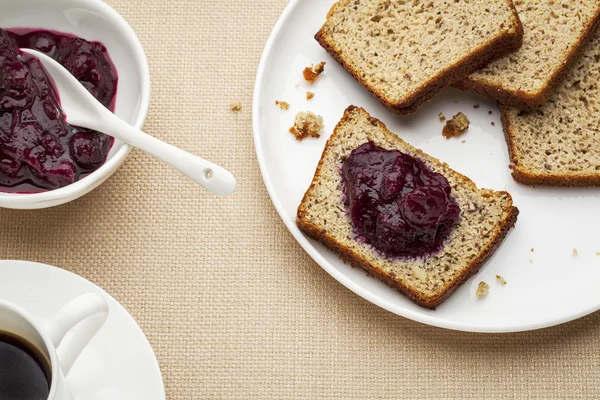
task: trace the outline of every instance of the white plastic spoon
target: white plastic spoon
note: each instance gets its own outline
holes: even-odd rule
[[[60,103],[69,124],[101,132],[130,144],[166,163],[217,195],[230,195],[235,191],[236,181],[233,175],[222,167],[164,142],[139,130],[123,121],[107,109],[90,94],[84,86],[59,63],[42,53],[29,49],[19,49],[23,52],[38,58],[54,82],[60,98]]]

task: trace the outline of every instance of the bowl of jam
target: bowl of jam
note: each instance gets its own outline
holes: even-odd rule
[[[84,87],[106,107],[127,122],[141,128],[147,115],[150,87],[148,65],[141,45],[132,29],[114,10],[100,0],[21,0],[6,2],[0,5],[0,207],[27,209],[43,208],[63,204],[85,195],[106,180],[123,162],[130,150],[130,146],[101,133],[67,124],[52,82],[37,59],[20,52],[18,48],[30,48],[44,53],[59,62],[81,82]]]

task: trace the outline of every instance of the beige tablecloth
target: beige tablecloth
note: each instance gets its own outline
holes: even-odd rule
[[[136,30],[148,55],[152,79],[152,99],[146,131],[185,149],[201,154],[231,169],[239,179],[239,190],[232,198],[216,198],[141,152],[135,150],[117,174],[92,194],[65,206],[37,212],[0,211],[0,258],[32,260],[56,265],[77,273],[104,288],[132,313],[150,340],[160,362],[168,399],[268,399],[339,398],[343,399],[492,398],[600,398],[600,313],[565,325],[536,332],[501,335],[466,334],[429,327],[388,313],[349,292],[314,263],[288,233],[267,196],[255,157],[251,124],[251,99],[257,64],[269,34],[287,0],[108,0]],[[241,113],[230,112],[229,105],[238,100],[243,106]]]

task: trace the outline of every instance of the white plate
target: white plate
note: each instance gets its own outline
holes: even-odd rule
[[[600,309],[600,256],[595,255],[600,248],[597,231],[600,224],[600,191],[596,189],[554,189],[526,187],[515,183],[510,176],[509,161],[496,102],[453,90],[446,90],[410,117],[401,117],[388,112],[313,40],[334,0],[292,0],[278,22],[267,44],[258,70],[253,103],[253,125],[256,151],[265,183],[274,205],[291,233],[312,258],[337,280],[360,296],[396,314],[431,325],[459,330],[485,332],[506,332],[538,329],[578,318]],[[509,191],[521,212],[516,227],[479,274],[469,280],[435,311],[420,308],[394,290],[341,262],[337,256],[316,242],[306,238],[295,225],[296,208],[309,185],[326,141],[347,106],[352,104],[363,107],[409,143],[448,163],[452,168],[468,176],[480,186]],[[324,117],[326,128],[321,138],[298,142],[287,132],[297,111],[312,110]],[[438,118],[439,111],[450,117],[462,110],[472,122],[468,133],[457,139],[447,140],[441,136],[442,125]],[[325,72],[313,87],[302,81],[303,67],[319,61],[327,61]],[[474,294],[478,281],[490,283],[490,294],[483,300],[477,300]],[[290,111],[283,111],[274,105],[275,100],[289,101]],[[505,287],[496,282],[496,274],[503,276],[508,283]],[[314,99],[306,102],[305,93],[308,89],[315,93]],[[579,255],[572,254],[575,247]]]
[[[166,399],[162,379],[157,360],[151,347],[140,328],[126,310],[111,296],[95,285],[81,277],[65,270],[38,263],[22,261],[0,261],[0,298],[17,304],[33,315],[43,325],[51,315],[75,297],[88,292],[97,292],[105,297],[109,305],[109,315],[105,324],[84,350],[74,365],[67,380],[75,400],[162,400]]]
[[[119,14],[101,0],[0,0],[0,28],[16,28],[20,27],[48,29],[73,34],[88,40],[102,42],[106,47],[119,75],[115,110],[115,114],[125,121],[141,129],[147,115],[150,96],[150,81],[148,64],[142,46],[133,30]],[[66,187],[41,193],[29,194],[18,194],[0,193],[0,207],[27,209],[32,209],[56,206],[76,199],[88,193],[109,178],[120,167],[132,147],[116,139],[104,164],[90,175]]]

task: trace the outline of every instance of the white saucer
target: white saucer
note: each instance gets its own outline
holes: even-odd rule
[[[30,313],[42,323],[64,304],[81,294],[89,292],[97,292],[105,297],[110,307],[108,319],[105,324],[83,352],[75,364],[67,380],[75,400],[162,400],[166,398],[162,379],[157,360],[149,343],[138,325],[125,309],[112,297],[94,284],[75,274],[58,268],[38,263],[22,261],[0,261],[0,298],[16,303]]]

